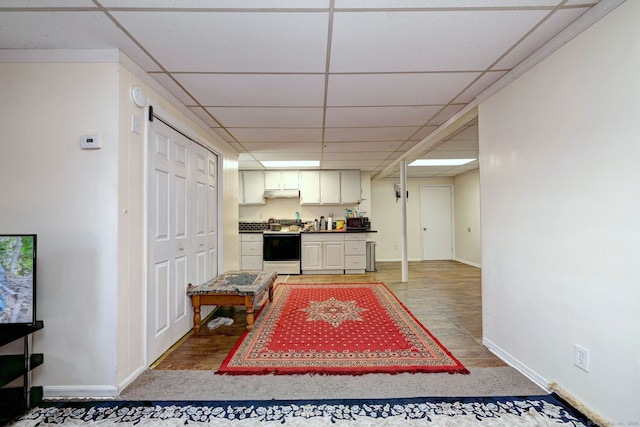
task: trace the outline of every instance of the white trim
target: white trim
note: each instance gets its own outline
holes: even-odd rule
[[[454,260],[455,261],[465,264],[475,267],[480,268],[482,268],[482,265],[477,263],[460,258],[455,257]]]
[[[118,396],[118,389],[114,386],[79,386],[43,386],[43,399],[74,398],[114,398]]]
[[[120,62],[120,51],[117,49],[8,49],[0,51],[0,62],[33,63],[116,63]]]
[[[483,337],[483,341],[482,342],[484,346],[502,360],[521,373],[547,392],[551,392],[551,383],[525,365],[488,339]]]
[[[118,390],[121,391],[123,390],[133,382],[137,377],[143,373],[146,369],[146,368],[142,366],[137,369],[130,375],[118,385]],[[145,354],[146,352],[146,345],[145,347]],[[146,358],[146,353],[145,356]]]

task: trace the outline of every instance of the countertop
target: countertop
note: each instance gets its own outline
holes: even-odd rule
[[[310,234],[334,233],[375,233],[378,231],[374,230],[350,230],[346,229],[348,230],[334,230],[312,231],[301,231],[301,233]]]
[[[325,230],[323,231],[300,231],[301,234],[313,234],[334,233],[377,233],[377,230]],[[269,230],[247,230],[245,231],[239,231],[239,233],[247,233],[249,234],[262,233]],[[276,232],[271,232],[274,233]]]

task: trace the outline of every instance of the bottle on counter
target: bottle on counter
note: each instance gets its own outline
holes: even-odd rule
[[[319,226],[317,217],[314,221],[313,231],[319,231]]]
[[[321,216],[320,219],[320,223],[319,225],[320,231],[326,230],[326,225],[324,216]]]

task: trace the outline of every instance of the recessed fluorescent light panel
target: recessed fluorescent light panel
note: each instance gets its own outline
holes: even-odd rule
[[[320,163],[319,161],[312,160],[310,161],[261,161],[262,165],[267,168],[294,168],[315,167],[319,167]]]
[[[409,164],[409,166],[458,166],[467,164],[477,159],[417,159]]]

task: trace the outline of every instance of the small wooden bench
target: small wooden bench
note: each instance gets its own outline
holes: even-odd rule
[[[246,330],[252,330],[254,323],[254,309],[262,300],[267,292],[270,302],[273,298],[273,286],[277,277],[277,271],[232,271],[222,274],[210,281],[198,286],[188,285],[187,294],[191,299],[194,310],[194,331],[198,332],[201,326],[201,305],[231,306],[246,306]]]

